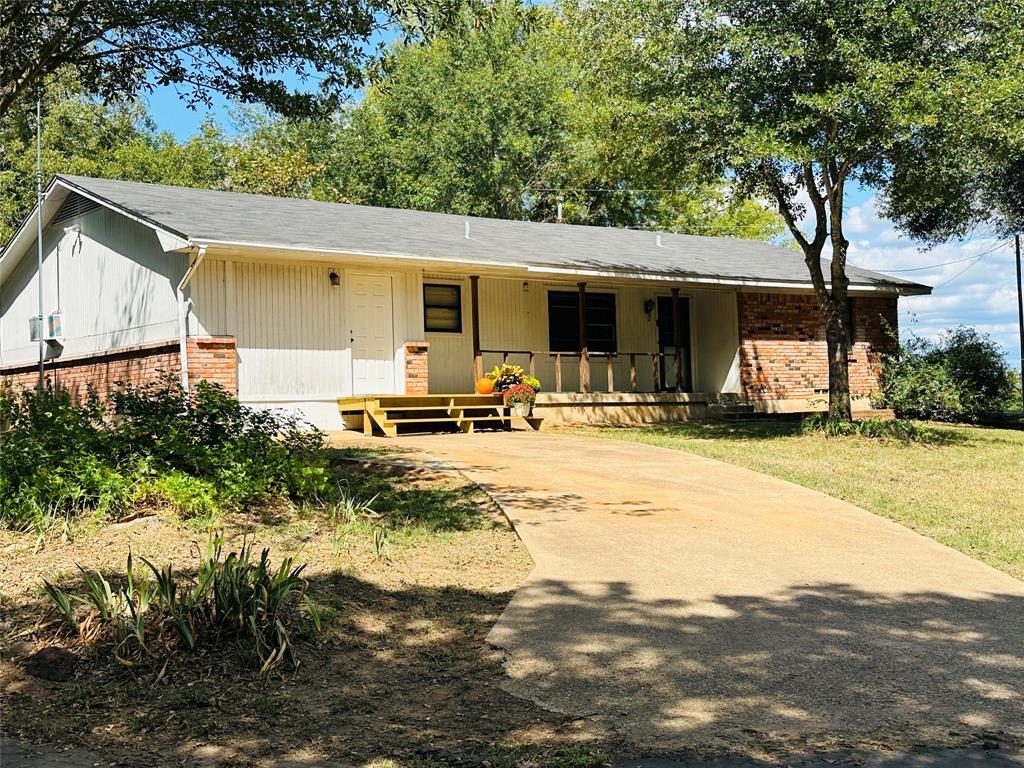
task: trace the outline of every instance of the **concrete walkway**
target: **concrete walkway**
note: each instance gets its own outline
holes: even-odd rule
[[[635,743],[661,749],[697,744],[715,748],[854,742],[893,746],[948,743],[976,733],[1024,733],[1024,583],[884,519],[825,495],[740,468],[676,451],[617,441],[557,435],[514,433],[409,437],[399,441],[452,463],[491,492],[504,507],[537,564],[492,631],[489,639],[507,651],[508,689],[552,709],[600,720]]]

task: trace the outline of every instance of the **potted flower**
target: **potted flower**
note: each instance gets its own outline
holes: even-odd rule
[[[501,393],[514,386],[524,384],[533,389],[535,393],[540,390],[540,381],[526,373],[521,366],[504,363],[493,368],[485,377],[493,382],[493,392]]]
[[[531,387],[525,384],[515,384],[504,390],[503,394],[505,407],[511,406],[515,415],[521,417],[525,417],[529,416],[536,398],[536,391]]]

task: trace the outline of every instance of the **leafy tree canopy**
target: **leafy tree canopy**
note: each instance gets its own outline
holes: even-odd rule
[[[347,115],[339,133],[338,152],[330,164],[335,171],[335,185],[347,198],[363,203],[552,222],[561,200],[564,220],[574,223],[668,229],[693,233],[765,238],[780,233],[779,219],[751,202],[734,198],[722,178],[697,184],[691,175],[675,175],[667,188],[654,189],[651,177],[620,161],[617,145],[638,141],[615,122],[614,93],[584,76],[588,52],[568,30],[558,10],[500,0],[479,11],[464,10],[461,22],[430,41],[397,45],[363,101]]]
[[[707,178],[734,177],[745,194],[773,201],[801,249],[826,320],[830,371],[830,416],[849,419],[846,239],[843,228],[846,187],[854,181],[875,187],[894,202],[902,199],[907,215],[895,215],[897,223],[908,224],[912,211],[934,194],[936,186],[913,183],[916,166],[929,162],[937,179],[950,151],[966,158],[971,147],[996,146],[1010,132],[1013,118],[1000,108],[1010,102],[1024,103],[1019,51],[1021,0],[710,0],[612,0],[591,4],[581,1],[567,10],[582,38],[591,41],[597,78],[614,82],[637,108],[623,110],[622,117],[650,149],[636,158],[654,167],[697,166]],[[937,126],[951,139],[945,143],[929,142]]]
[[[307,113],[333,106],[343,91],[362,81],[362,65],[372,48],[371,37],[383,24],[400,21],[412,28],[426,28],[430,22],[444,18],[443,5],[411,0],[261,0],[1,0],[0,15],[0,118],[19,102],[32,97],[45,77],[74,66],[85,91],[115,102],[154,85],[175,85],[189,104],[207,102],[213,90],[248,103],[264,103],[283,113]],[[315,76],[319,83],[318,93],[298,92],[290,88],[279,74],[284,71]]]
[[[561,198],[566,222],[656,228],[699,234],[770,238],[781,232],[780,218],[756,203],[736,197],[722,178],[697,182],[692,174],[665,179],[633,172],[636,163],[623,162],[623,149],[640,141],[617,121],[619,96],[585,78],[582,63],[587,58],[555,10],[503,0],[478,8],[465,8],[447,30],[430,38],[396,43],[387,51],[363,100],[327,119],[288,119],[257,108],[238,109],[232,134],[208,120],[193,138],[181,143],[156,130],[144,109],[133,101],[104,106],[91,99],[71,70],[50,79],[44,106],[44,171],[47,176],[63,172],[278,195],[498,217],[553,221]],[[35,200],[31,105],[26,103],[0,123],[0,240],[4,240]]]

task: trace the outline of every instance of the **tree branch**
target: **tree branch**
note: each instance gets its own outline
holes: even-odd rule
[[[772,174],[766,174],[766,183],[776,201],[778,209],[792,235],[805,253],[811,246],[796,221],[788,200],[783,192],[780,180]]]

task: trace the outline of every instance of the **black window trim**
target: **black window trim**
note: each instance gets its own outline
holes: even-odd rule
[[[610,297],[609,305],[612,313],[611,334],[611,349],[594,349],[593,339],[588,332],[588,351],[598,353],[616,353],[618,349],[618,292],[613,290],[586,290],[588,312],[594,306],[590,301],[591,297],[597,296]],[[547,290],[548,336],[549,347],[552,352],[578,352],[578,320],[572,328],[576,329],[569,334],[577,337],[577,349],[555,349],[553,336],[556,331],[551,322],[552,297],[557,294],[567,298],[571,296],[576,300],[576,310],[578,314],[578,291],[551,288]]]
[[[459,283],[424,282],[422,295],[423,299],[423,307],[424,329],[424,333],[440,333],[459,334],[463,333],[462,285]],[[456,295],[456,307],[458,315],[458,324],[456,329],[432,329],[428,326],[427,311],[430,308],[452,309],[453,307],[446,305],[432,305],[427,303],[426,293],[428,288],[451,288],[455,289]]]

